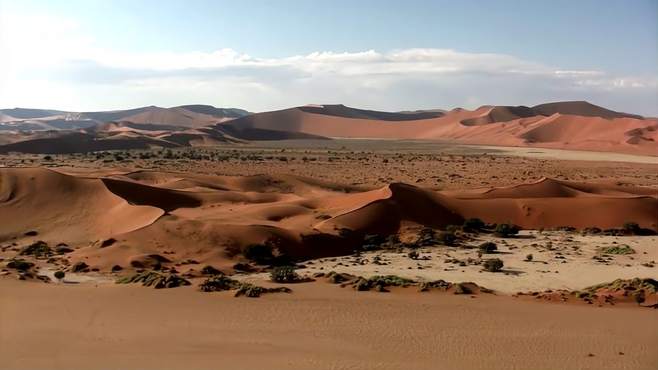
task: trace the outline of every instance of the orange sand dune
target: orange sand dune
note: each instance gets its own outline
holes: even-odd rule
[[[473,111],[458,109],[434,117],[420,116],[400,117],[396,116],[355,114],[346,107],[338,109],[319,107],[301,107],[250,115],[217,125],[233,131],[253,129],[293,132],[330,137],[356,138],[415,139],[440,139],[472,144],[539,147],[632,153],[637,154],[658,155],[658,120],[615,112],[583,102],[564,102],[532,107],[501,107],[483,106]]]
[[[138,113],[134,115],[123,117],[122,120],[140,124],[155,124],[176,126],[183,127],[202,127],[219,121],[216,117],[201,113],[193,112],[183,108],[165,108],[153,107],[146,111]]]
[[[144,171],[119,174],[98,178],[86,178],[67,175],[44,169],[23,168],[0,170],[0,221],[3,225],[0,242],[20,237],[27,231],[34,230],[51,241],[90,246],[78,250],[74,257],[94,262],[99,268],[108,269],[115,263],[126,265],[133,259],[144,259],[151,255],[169,255],[173,259],[191,259],[220,266],[232,266],[233,257],[249,244],[270,241],[290,255],[301,258],[348,254],[355,246],[349,235],[396,233],[402,224],[411,223],[437,228],[462,223],[465,218],[477,217],[489,223],[511,222],[528,229],[549,228],[563,226],[613,228],[628,222],[636,222],[646,228],[658,229],[658,192],[654,189],[612,185],[596,185],[546,179],[532,183],[500,188],[436,192],[397,182],[373,191],[294,176],[220,176]],[[114,237],[119,242],[100,249],[96,240]]]
[[[63,242],[91,241],[134,230],[148,226],[164,213],[158,208],[131,205],[127,200],[114,194],[106,188],[102,180],[75,177],[40,168],[30,168],[16,169],[2,168],[0,172],[0,222],[3,226],[0,230],[0,240],[7,240],[14,237],[20,237],[25,232],[37,229],[41,237]]]

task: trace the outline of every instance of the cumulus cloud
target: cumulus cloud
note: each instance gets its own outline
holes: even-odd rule
[[[121,108],[139,105],[176,105],[186,103],[205,103],[220,106],[236,106],[258,111],[312,103],[340,103],[367,108],[389,110],[463,107],[472,108],[482,104],[531,104],[559,100],[589,100],[615,109],[653,115],[658,114],[655,99],[658,89],[658,79],[654,76],[617,76],[598,70],[573,70],[550,66],[509,55],[490,53],[470,53],[444,49],[411,48],[402,50],[349,52],[322,51],[279,58],[268,58],[248,55],[232,49],[222,49],[210,52],[131,52],[104,48],[83,33],[78,24],[69,20],[45,17],[13,18],[4,22],[2,46],[9,56],[0,60],[1,77],[0,106],[42,106],[75,110]]]

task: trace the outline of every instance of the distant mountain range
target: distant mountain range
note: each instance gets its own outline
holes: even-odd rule
[[[98,112],[68,112],[56,110],[15,108],[0,110],[0,152],[61,153],[160,147],[208,146],[220,143],[234,143],[258,140],[364,138],[452,140],[458,143],[513,146],[529,146],[658,155],[658,119],[614,111],[583,101],[545,103],[534,107],[518,106],[483,106],[474,110],[463,109],[385,112],[353,108],[342,105],[310,105],[269,112],[253,113],[233,108],[218,108],[207,105],[187,105],[169,108],[152,106],[126,110]]]

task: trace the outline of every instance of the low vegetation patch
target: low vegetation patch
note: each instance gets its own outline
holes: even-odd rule
[[[581,299],[591,304],[595,301],[613,304],[616,298],[625,297],[630,298],[638,304],[644,303],[648,296],[653,296],[655,302],[658,289],[658,281],[650,278],[635,278],[631,279],[617,279],[611,282],[596,285],[588,287],[580,291],[571,292],[576,298]],[[648,306],[656,308],[656,304]]]
[[[499,272],[504,266],[504,262],[500,259],[497,258],[493,259],[489,259],[482,262],[482,265],[485,271],[492,272]]]
[[[204,267],[203,267],[201,271],[202,274],[205,275],[223,275],[223,272],[213,267],[213,266],[208,265]]]
[[[284,287],[268,288],[262,287],[247,283],[242,283],[236,291],[234,296],[237,297],[243,296],[251,298],[259,297],[263,294],[270,293],[291,293],[292,291],[290,288]]]
[[[484,242],[478,246],[478,250],[484,254],[494,253],[498,249],[496,243],[492,242]]]
[[[29,255],[37,257],[37,258],[48,257],[52,256],[54,254],[52,250],[45,241],[38,241],[23,248],[19,253],[19,255]]]
[[[141,283],[143,286],[152,287],[156,289],[171,288],[190,285],[189,281],[175,274],[165,274],[152,271],[138,273],[133,275],[120,278],[116,280],[116,284],[128,284]]]
[[[447,291],[454,288],[454,294],[492,293],[493,291],[488,289],[479,287],[474,283],[463,283],[455,284],[444,280],[426,281],[418,281],[394,275],[378,275],[368,278],[332,271],[326,274],[318,273],[315,277],[320,277],[324,276],[329,282],[343,286],[349,286],[358,291],[369,291],[374,290],[380,292],[390,292],[387,288],[394,287],[417,287],[419,292],[425,292],[433,290]]]
[[[434,245],[439,244],[439,240],[437,238],[437,234],[435,230],[431,228],[425,228],[421,229],[415,242],[416,246],[430,246]]]
[[[451,231],[446,230],[438,233],[437,238],[440,244],[448,246],[452,246],[456,245],[457,239],[457,238],[456,234],[454,230],[449,230]]]
[[[241,283],[239,281],[235,280],[223,275],[217,275],[211,277],[207,279],[199,285],[199,290],[203,292],[208,292],[223,291],[237,289]]]
[[[356,278],[356,276],[350,274],[344,273],[338,273],[334,271],[332,271],[323,276],[330,282],[330,283],[335,284],[340,284],[345,282],[350,281]],[[319,277],[323,277],[319,275],[318,275],[316,276]]]
[[[507,223],[502,223],[504,224],[499,224],[495,226],[494,232],[497,236],[506,238],[512,236],[517,235],[520,230],[521,229],[517,226],[513,224]]]
[[[211,292],[235,290],[234,296],[237,297],[244,296],[252,298],[259,297],[263,294],[268,293],[289,293],[293,291],[286,287],[267,288],[254,285],[250,283],[241,282],[223,275],[216,275],[207,279],[199,285],[199,290],[203,292]]]
[[[292,283],[302,281],[302,278],[295,272],[295,268],[292,266],[277,266],[272,269],[270,273],[270,277],[273,282],[282,283]]]
[[[16,258],[9,261],[6,266],[8,268],[14,269],[20,271],[27,271],[33,267],[34,263],[26,261],[23,259],[16,259]]]
[[[597,292],[601,290],[614,291],[635,291],[642,290],[647,293],[654,294],[658,291],[658,281],[651,278],[635,278],[631,279],[617,279],[611,282],[591,286],[584,289],[585,292]]]
[[[428,281],[420,282],[418,286],[420,292],[425,292],[429,291],[433,289],[443,290],[444,291],[450,289],[453,285],[453,283],[445,281],[440,279],[441,280],[432,281]]]
[[[636,252],[634,249],[627,245],[622,245],[620,246],[613,246],[600,249],[601,252],[605,254],[624,255],[631,254],[635,254]]]
[[[477,232],[483,230],[486,226],[486,225],[481,219],[477,218],[470,218],[466,220],[465,220],[462,226],[462,229],[466,232]]]

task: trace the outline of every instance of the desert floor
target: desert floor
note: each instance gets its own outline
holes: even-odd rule
[[[533,148],[493,147],[453,144],[433,141],[340,139],[336,140],[301,140],[258,142],[246,145],[232,145],[182,150],[178,153],[195,153],[202,157],[192,159],[178,155],[167,158],[164,150],[152,151],[153,157],[143,160],[133,151],[115,155],[79,154],[45,156],[24,154],[0,155],[0,166],[19,167],[34,166],[55,167],[60,171],[85,174],[111,174],[145,169],[163,171],[178,171],[220,175],[291,174],[355,186],[376,187],[393,182],[403,182],[437,190],[459,189],[464,187],[505,186],[536,180],[545,177],[563,180],[628,184],[658,187],[658,156],[639,156],[620,154]],[[214,154],[213,159],[207,160],[202,155]]]
[[[296,284],[292,294],[276,294],[254,299],[233,298],[230,293],[202,294],[189,287],[161,290],[127,286],[81,284],[77,286],[66,286],[0,281],[0,356],[6,369],[338,369],[654,369],[657,363],[658,317],[655,311],[630,308],[595,308],[587,306],[531,302],[486,295],[475,298],[436,293],[387,294],[355,291],[321,283]]]
[[[580,301],[547,301],[515,293],[554,290],[576,290],[621,278],[658,278],[658,236],[628,236],[592,235],[566,230],[523,230],[517,238],[498,238],[484,232],[463,242],[460,248],[440,246],[418,248],[419,256],[410,259],[409,250],[387,249],[346,256],[318,258],[304,261],[297,272],[308,277],[332,271],[362,276],[391,275],[426,281],[474,282],[496,294],[453,294],[446,292],[418,292],[416,288],[397,288],[388,293],[364,292],[328,283],[324,279],[287,285],[293,293],[267,294],[259,298],[234,298],[232,292],[199,293],[197,277],[191,286],[158,290],[136,285],[114,285],[115,278],[127,272],[110,273],[104,264],[99,271],[68,273],[62,283],[52,276],[57,267],[39,259],[36,268],[54,281],[48,284],[35,280],[19,281],[14,271],[0,273],[0,368],[13,369],[650,369],[658,369],[658,310],[628,302],[614,305],[586,304]],[[156,150],[146,157],[138,152],[77,155],[0,155],[0,167],[48,167],[63,173],[90,178],[122,174],[139,169],[213,175],[296,175],[353,186],[364,191],[401,181],[428,189],[456,191],[533,182],[545,177],[587,183],[658,188],[658,157],[552,150],[471,146],[415,141],[338,140],[273,142],[168,152]],[[483,272],[477,261],[478,245],[488,240],[497,243],[498,251],[484,256],[503,259],[506,268],[497,273]],[[58,230],[37,235],[2,241],[0,263],[16,256],[22,245]],[[122,236],[113,248],[144,248],[152,234],[136,232],[139,237]],[[233,275],[236,279],[273,287],[266,272]],[[179,209],[162,218],[173,225],[189,214]],[[414,238],[421,227],[407,224],[399,239]],[[601,252],[610,247],[633,248],[631,255]],[[177,244],[186,240],[173,226],[166,231]],[[209,213],[228,206],[219,203],[203,209]],[[78,253],[89,244],[70,244]],[[104,254],[95,254],[86,261],[98,262]],[[190,265],[177,263],[176,268],[183,273]],[[196,246],[179,246],[192,255]],[[59,240],[45,240],[54,246]]]

